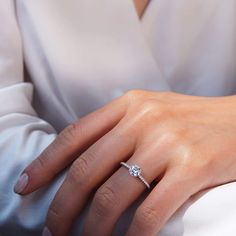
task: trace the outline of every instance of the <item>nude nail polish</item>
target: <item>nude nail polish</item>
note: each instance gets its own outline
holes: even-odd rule
[[[14,192],[19,194],[20,193],[24,190],[27,185],[29,180],[29,176],[25,173],[21,175],[16,183],[14,187]]]
[[[48,228],[46,227],[45,226],[43,232],[42,236],[52,236],[52,235]]]

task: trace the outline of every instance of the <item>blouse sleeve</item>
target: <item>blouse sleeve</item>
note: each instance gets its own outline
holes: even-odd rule
[[[25,197],[21,197],[13,192],[13,187],[21,171],[47,147],[56,138],[56,131],[51,125],[38,117],[31,104],[33,89],[32,84],[24,82],[23,73],[23,59],[20,33],[17,24],[15,13],[14,0],[0,0],[0,235],[8,236],[9,235],[41,235],[40,231],[42,228],[48,207],[57,189],[62,178],[58,178],[52,185]]]

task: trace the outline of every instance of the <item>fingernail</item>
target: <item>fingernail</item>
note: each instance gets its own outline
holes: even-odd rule
[[[52,236],[51,232],[49,231],[48,227],[44,227],[42,236]]]
[[[14,192],[19,194],[20,193],[24,190],[27,185],[29,180],[29,176],[25,173],[21,175],[18,180],[14,187]]]

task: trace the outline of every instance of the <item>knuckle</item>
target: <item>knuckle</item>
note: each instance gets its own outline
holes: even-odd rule
[[[61,135],[64,139],[68,139],[75,138],[75,133],[77,132],[75,132],[77,128],[78,125],[76,123],[72,123],[70,124],[60,133],[60,137]]]
[[[74,122],[68,125],[59,135],[60,137],[63,141],[64,142],[68,140],[70,143],[72,139],[73,140],[78,139],[79,135],[83,134],[84,132],[84,123],[81,117],[80,120]]]
[[[172,145],[172,146],[179,143],[181,139],[181,137],[178,132],[175,132],[174,130],[170,130],[166,132],[165,135],[168,142],[168,143]],[[183,146],[183,143],[182,144]]]
[[[160,222],[160,217],[158,213],[157,213],[153,207],[149,207],[145,206],[145,207],[143,206],[138,209],[135,215],[135,220],[136,224],[140,225],[145,228],[150,228],[154,226],[158,225],[162,222]]]
[[[81,156],[73,163],[68,173],[68,178],[69,180],[77,185],[82,185],[86,182],[84,181],[87,175],[89,166],[87,158],[83,156]]]
[[[47,159],[45,159],[45,156],[39,156],[35,161],[36,167],[37,169],[41,169],[45,170],[47,167]]]
[[[58,208],[56,204],[52,204],[48,211],[47,220],[48,221],[55,222],[59,222],[61,218],[62,219],[63,218],[63,214],[61,213],[60,208]]]
[[[153,124],[153,122],[160,122],[164,121],[168,119],[169,113],[167,107],[161,102],[155,99],[149,99],[145,101],[138,104],[137,108],[136,106],[136,111],[138,111],[138,115],[140,118],[140,119],[145,121],[146,123],[148,120],[148,123]]]
[[[97,190],[97,191],[94,198],[94,207],[97,215],[101,216],[105,216],[110,215],[113,210],[114,210],[114,206],[118,205],[117,204],[116,201],[115,192],[110,186],[106,185],[103,186]]]
[[[174,121],[170,122],[168,121],[164,123],[162,127],[163,127],[163,134],[168,144],[174,145],[175,144],[180,144],[181,142],[181,147],[185,147],[189,146],[188,145],[188,141],[187,143],[188,137],[188,130],[185,128],[180,128],[177,126],[176,125]],[[181,151],[184,151],[184,149],[182,148]]]
[[[147,100],[141,104],[140,103],[142,111],[148,114],[151,114],[152,115],[158,112],[158,115],[162,109],[162,106],[160,102],[159,102],[155,99],[149,99]]]
[[[190,168],[193,167],[195,163],[194,157],[196,157],[196,153],[192,147],[188,144],[184,142],[186,141],[180,136],[174,136],[174,137],[172,140],[172,144],[175,143],[175,147],[174,148],[175,152],[175,156],[173,158],[173,165],[174,163],[176,167],[177,166],[181,167],[187,171],[192,169]]]
[[[55,145],[55,141],[45,149],[33,162],[28,168],[29,171],[38,171],[39,169],[44,171],[47,170],[48,170],[48,165],[50,158],[50,157],[54,156],[57,150],[57,145]]]
[[[145,92],[142,90],[138,90],[138,89],[136,90],[130,90],[125,93],[123,97],[128,100],[129,103],[134,103],[132,102],[138,101],[136,100],[142,98]]]

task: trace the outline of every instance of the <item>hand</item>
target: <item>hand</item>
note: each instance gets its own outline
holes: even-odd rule
[[[140,166],[144,177],[149,183],[158,182],[137,210],[126,236],[144,235],[155,235],[176,210],[192,195],[204,189],[236,180],[236,96],[218,97],[196,97],[167,92],[154,92],[134,90],[129,92],[105,106],[72,124],[59,134],[56,140],[30,165],[23,172],[29,181],[20,194],[27,194],[47,184],[63,169],[72,163],[65,180],[56,195],[48,212],[46,224],[54,236],[64,236],[68,235],[74,221],[82,209],[91,193],[96,190],[84,227],[83,235],[111,235],[116,222],[124,211],[146,190],[146,186],[137,178],[130,176],[128,170],[120,165],[121,161]]]

